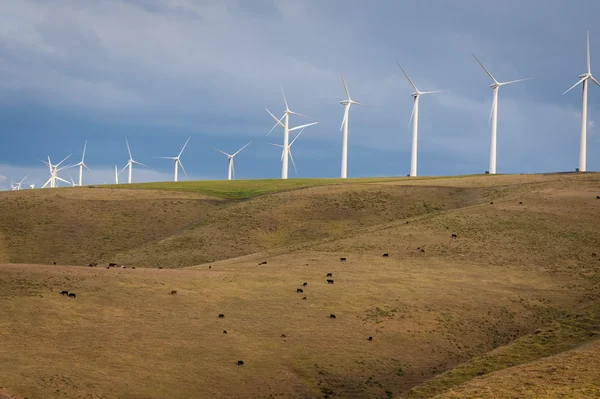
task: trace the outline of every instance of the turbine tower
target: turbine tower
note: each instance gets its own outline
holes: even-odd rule
[[[81,161],[73,166],[73,167],[78,166],[79,168],[79,175],[78,186],[82,186],[82,184],[83,168],[87,169],[89,172],[90,170],[84,162],[85,154],[86,153],[87,141],[86,141],[84,145],[83,153]]]
[[[180,160],[180,158],[189,141],[191,138],[190,136],[185,143],[178,156],[174,157],[160,157],[158,158],[165,159],[169,159],[174,160],[174,182],[178,182],[178,169],[180,165],[185,175],[187,176],[187,174]]]
[[[115,165],[115,184],[119,184],[118,174],[119,176],[119,174],[117,165]]]
[[[579,163],[579,172],[586,172],[586,165],[587,119],[587,108],[588,86],[588,82],[589,80],[593,81],[596,85],[600,86],[600,82],[593,77],[591,71],[590,49],[589,30],[587,33],[587,72],[579,75],[579,81],[562,94],[565,94],[580,84],[582,84],[582,101],[581,124],[580,146]]]
[[[71,167],[72,166],[65,166],[59,169],[58,167],[67,159],[72,155],[70,154],[60,162],[55,165],[52,164],[49,155],[48,158],[48,162],[41,161],[49,167],[50,177],[46,183],[41,187],[44,188],[49,184],[51,189],[57,187],[57,180],[61,181],[65,183],[69,184],[69,182],[59,177],[57,173],[61,170]]]
[[[302,128],[298,134],[289,144],[286,149],[283,145],[271,143],[268,143],[268,144],[282,148],[282,162],[287,153],[289,156],[292,162],[292,164],[296,173],[297,176],[299,174],[298,173],[293,157],[291,150],[291,148],[295,141],[297,140],[304,130],[304,128]]]
[[[411,121],[413,125],[412,142],[411,156],[410,177],[417,177],[417,152],[418,130],[419,104],[420,95],[444,92],[447,90],[423,91],[424,92],[419,91],[415,85],[404,70],[398,62],[398,65],[409,82],[414,89],[416,91],[410,95],[414,98],[414,103],[413,108],[409,122],[410,125]]]
[[[496,174],[496,152],[497,130],[498,97],[498,91],[501,86],[528,80],[533,78],[527,78],[504,82],[498,82],[493,76],[485,67],[477,57],[473,54],[474,57],[487,74],[494,82],[490,86],[493,90],[493,101],[490,115],[491,127],[490,161],[489,166],[489,174]]]
[[[340,130],[343,131],[342,150],[341,177],[342,178],[347,178],[347,154],[348,132],[348,118],[350,106],[353,104],[360,105],[364,105],[360,103],[352,100],[351,98],[345,81],[343,75],[341,75],[342,80],[347,97],[346,99],[340,102],[344,107],[344,115]]]
[[[315,122],[308,124],[296,127],[289,129],[289,116],[294,115],[309,119],[308,117],[292,111],[289,108],[284,94],[283,89],[281,89],[284,102],[286,108],[283,115],[280,119],[276,118],[268,109],[266,109],[269,114],[276,122],[272,129],[266,134],[268,135],[278,126],[282,127],[284,131],[283,147],[282,168],[282,172],[281,179],[288,179],[288,162],[289,140],[289,132],[302,129],[316,124],[319,122]]]
[[[250,142],[248,143],[233,154],[229,154],[216,148],[214,149],[225,155],[228,157],[228,180],[232,180],[232,173],[235,180],[234,161],[234,157],[249,145],[252,142]]]
[[[123,169],[122,168],[121,172],[128,168],[128,184],[132,184],[132,172],[133,164],[137,164],[141,166],[147,167],[147,166],[137,161],[133,160],[127,138],[126,137],[126,142],[129,155],[129,159],[127,163]]]

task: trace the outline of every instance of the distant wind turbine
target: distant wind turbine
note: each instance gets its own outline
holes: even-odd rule
[[[232,180],[232,174],[234,179],[235,179],[234,161],[234,157],[249,145],[251,142],[248,143],[233,154],[229,154],[216,148],[214,149],[225,155],[228,157],[228,180]]]
[[[122,168],[121,172],[128,168],[128,184],[132,184],[132,172],[133,164],[137,164],[141,166],[147,167],[147,166],[137,161],[133,160],[129,144],[127,139],[126,137],[126,142],[129,155],[129,159],[127,163],[123,169]]]
[[[71,182],[72,187],[74,187],[78,186],[77,183],[75,183],[71,174],[69,172],[69,175]]]
[[[23,183],[27,177],[27,174],[20,182],[16,183],[16,189],[17,191],[20,190]]]
[[[413,127],[412,142],[411,159],[410,176],[413,177],[417,176],[417,152],[418,130],[419,106],[419,100],[421,95],[444,92],[447,90],[423,91],[424,92],[419,91],[415,85],[404,70],[398,62],[398,65],[409,82],[415,91],[415,92],[410,95],[414,98],[414,103],[413,108],[409,122],[409,125],[412,120]]]
[[[119,174],[117,165],[115,165],[115,184],[119,184],[119,177],[118,179]]]
[[[279,119],[272,114],[268,109],[266,109],[269,114],[276,122],[272,129],[266,134],[268,135],[278,126],[282,127],[284,131],[283,147],[282,168],[282,172],[281,179],[288,179],[288,152],[290,147],[289,142],[289,132],[302,129],[316,124],[319,122],[315,122],[300,126],[289,129],[289,116],[294,115],[309,119],[307,117],[298,113],[291,111],[288,106],[284,93],[282,88],[281,90],[285,106],[286,107],[283,116]]]
[[[57,187],[57,180],[69,184],[69,182],[63,179],[58,176],[58,171],[68,168],[72,166],[65,166],[59,169],[58,167],[67,159],[72,155],[70,154],[60,162],[55,165],[52,164],[49,155],[48,158],[48,162],[42,160],[41,162],[45,164],[49,167],[50,177],[46,183],[41,187],[44,188],[50,184],[50,188],[54,188]]]
[[[185,143],[178,156],[174,157],[160,157],[158,158],[165,159],[169,159],[174,160],[174,182],[178,182],[178,169],[180,165],[185,175],[187,176],[187,174],[180,160],[180,158],[189,141],[191,138],[190,136]]]
[[[490,161],[489,166],[489,174],[496,174],[496,152],[497,130],[498,99],[498,89],[502,86],[510,84],[533,79],[533,77],[504,82],[498,82],[490,72],[485,67],[477,57],[473,53],[473,56],[493,81],[493,82],[490,86],[493,90],[493,101],[490,115],[491,127]]]
[[[593,77],[591,71],[590,49],[589,30],[587,33],[587,72],[579,75],[579,81],[562,94],[565,94],[580,84],[582,84],[582,101],[581,124],[580,146],[579,163],[579,172],[586,172],[586,165],[587,119],[587,110],[588,88],[588,81],[590,80],[600,87],[600,82]]]
[[[293,166],[297,176],[299,174],[298,173],[293,157],[291,150],[291,148],[295,141],[297,140],[304,130],[304,127],[298,134],[289,144],[287,147],[287,152],[285,147],[279,144],[269,143],[268,144],[278,147],[279,147],[283,148],[282,155],[282,161],[286,154],[287,153],[288,153],[293,165]]]
[[[340,130],[343,130],[342,150],[341,173],[341,178],[347,178],[347,156],[348,134],[349,112],[350,106],[353,104],[360,105],[364,105],[360,103],[352,100],[351,98],[345,81],[343,75],[341,75],[342,80],[347,97],[346,99],[340,102],[344,107],[344,115]]]
[[[78,166],[79,168],[79,175],[78,186],[82,186],[83,168],[87,169],[89,172],[90,170],[84,162],[85,154],[86,153],[87,141],[86,141],[84,145],[84,147],[81,161],[73,166],[74,167]]]

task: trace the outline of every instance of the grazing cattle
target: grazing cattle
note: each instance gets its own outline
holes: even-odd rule
[[[127,267],[123,265],[124,266],[121,266],[122,269],[126,269]]]
[[[409,224],[409,221],[406,221],[405,224]]]
[[[418,247],[417,250],[420,250],[422,248]]]
[[[457,234],[453,234],[452,233],[451,238],[457,238]]]
[[[307,300],[307,297],[303,297],[302,300]]]
[[[158,267],[158,269],[163,269],[163,267]]]
[[[600,199],[600,195],[599,194],[596,198],[596,199]]]
[[[177,294],[177,290],[172,290],[171,292],[170,290],[170,295],[174,295]]]
[[[286,335],[285,334],[281,334],[282,339],[283,338],[286,338]]]
[[[225,330],[224,329],[223,334],[227,334],[227,330]]]
[[[109,265],[108,267],[107,265],[106,269],[110,269]]]
[[[368,338],[369,341],[372,341],[373,339],[372,335],[371,337],[370,335]]]
[[[384,257],[389,257],[389,254],[388,253],[384,253],[383,256]]]
[[[423,253],[426,251],[423,249],[421,249],[420,252]]]
[[[220,314],[219,313],[218,318],[223,318],[226,316],[224,314]]]
[[[74,293],[70,293],[69,292],[68,297],[72,298],[76,298],[76,294]]]
[[[333,279],[329,279],[327,280],[328,284],[334,284],[334,280]]]
[[[490,205],[493,205],[494,204],[493,200],[491,203],[490,201]]]
[[[303,285],[305,288],[307,286],[307,282],[304,282]]]
[[[336,317],[336,315],[334,314],[330,314],[330,316],[328,316],[332,319],[335,319]]]
[[[56,265],[56,262],[53,262],[53,265]]]
[[[326,277],[332,277],[332,273],[327,273]]]
[[[522,205],[523,203],[524,202],[519,202],[519,205]]]
[[[263,265],[267,264],[267,261],[262,261],[264,262],[260,262],[259,265]]]
[[[341,257],[340,260],[341,262],[345,262],[346,260],[346,258],[345,257]]]
[[[132,269],[136,269],[136,267],[132,267]]]
[[[64,290],[59,294],[63,295],[67,295],[70,293],[68,291],[64,291]]]
[[[244,365],[244,361],[240,360],[238,360],[237,363],[238,366],[240,366]]]
[[[115,267],[118,265],[115,263],[109,263],[109,266],[111,267]]]
[[[207,267],[210,269],[211,269],[211,266]]]
[[[297,289],[297,293],[303,293],[303,290],[299,288]]]

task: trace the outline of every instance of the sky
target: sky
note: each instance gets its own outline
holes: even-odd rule
[[[418,175],[449,175],[483,173],[489,166],[491,81],[472,56],[474,52],[499,81],[535,78],[499,89],[497,173],[534,173],[573,170],[578,166],[581,102],[581,88],[562,95],[585,70],[585,31],[590,28],[592,69],[600,74],[600,29],[595,29],[600,2],[589,0],[506,0],[498,2],[475,0],[380,1],[326,0],[0,0],[0,188],[7,189],[9,180],[29,176],[24,184],[42,185],[48,178],[48,169],[40,160],[50,158],[54,164],[73,153],[63,165],[80,162],[83,145],[87,141],[85,184],[114,183],[114,164],[123,169],[128,159],[125,137],[129,140],[134,159],[149,167],[134,166],[133,182],[173,180],[173,163],[159,156],[176,156],[188,137],[192,137],[181,158],[188,176],[180,174],[180,180],[223,179],[227,177],[227,158],[213,148],[232,153],[249,142],[253,142],[234,159],[237,179],[278,178],[281,174],[281,149],[266,143],[281,143],[284,135],[279,127],[266,137],[274,122],[264,108],[281,117],[283,110],[282,87],[291,109],[310,118],[291,117],[291,127],[318,120],[319,124],[307,128],[292,148],[298,174],[290,164],[290,177],[340,177],[342,104],[345,94],[340,75],[344,75],[353,100],[366,104],[350,108],[348,177],[405,176],[410,167],[412,88],[398,67],[399,61],[420,90],[450,90],[421,97],[419,113]],[[600,170],[600,131],[595,121],[600,119],[600,86],[589,89],[587,170]],[[77,169],[66,169],[59,176],[77,180]]]

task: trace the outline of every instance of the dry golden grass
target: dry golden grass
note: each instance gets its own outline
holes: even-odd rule
[[[208,242],[201,250],[244,256],[182,269],[114,269],[58,266],[0,265],[0,387],[27,398],[82,397],[96,398],[223,397],[357,398],[428,397],[481,397],[488,385],[506,397],[519,397],[521,384],[510,376],[523,371],[535,381],[530,398],[566,392],[562,383],[575,375],[545,373],[546,359],[558,359],[579,374],[578,361],[596,356],[597,347],[552,356],[594,338],[584,334],[598,321],[600,259],[600,229],[598,225],[600,182],[598,174],[575,175],[470,177],[423,182],[357,184],[312,188],[261,196],[245,201],[212,202],[202,198],[189,200],[213,206],[202,219],[169,238],[180,245],[170,248],[158,239],[154,245],[165,251],[164,262],[176,263],[195,258],[199,237]],[[574,392],[581,397],[597,383],[588,372]],[[63,288],[78,293],[77,300],[58,295]],[[247,242],[232,249],[226,239],[241,240],[245,234]],[[143,248],[156,257],[160,251],[146,243]],[[334,285],[325,283],[327,272],[333,273]],[[140,255],[135,248],[118,257]],[[138,229],[156,226],[150,221]]]

